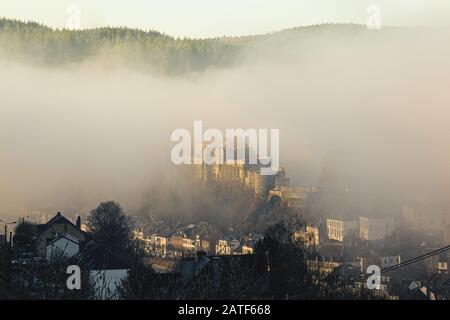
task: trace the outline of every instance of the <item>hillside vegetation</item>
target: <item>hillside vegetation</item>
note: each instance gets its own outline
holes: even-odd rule
[[[12,58],[21,62],[49,66],[57,66],[87,62],[91,60],[112,65],[123,65],[135,67],[141,70],[169,74],[179,74],[191,72],[201,72],[208,68],[215,68],[228,67],[239,63],[249,50],[257,50],[259,46],[269,47],[276,50],[280,45],[295,41],[297,43],[321,32],[336,32],[347,35],[363,32],[367,32],[364,27],[355,25],[325,25],[291,29],[264,35],[237,37],[229,37],[202,39],[175,38],[155,31],[144,31],[136,29],[109,27],[85,30],[65,30],[53,29],[37,23],[13,20],[2,18],[0,22],[0,53],[5,57]]]

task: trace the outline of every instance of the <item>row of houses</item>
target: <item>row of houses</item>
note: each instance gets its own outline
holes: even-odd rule
[[[357,220],[345,221],[341,219],[330,218],[326,219],[326,224],[325,224],[327,239],[336,241],[343,242],[345,237],[354,238],[367,241],[373,241],[382,240],[391,235],[395,229],[395,220],[392,218],[375,218],[359,217]]]
[[[199,252],[201,252],[212,255],[224,255],[253,254],[256,243],[264,236],[256,234],[250,234],[237,239],[230,236],[226,237],[213,236],[203,231],[208,228],[207,223],[203,222],[197,225],[192,224],[172,232],[168,231],[153,234],[149,237],[146,237],[143,231],[137,229],[133,231],[134,239],[141,242],[146,253],[150,255],[161,257],[171,257],[169,258],[192,256]]]
[[[383,219],[376,219],[363,217],[359,217],[357,220],[347,221],[342,220],[342,219],[330,218],[325,219],[324,223],[320,223],[313,225],[307,225],[296,231],[294,235],[297,240],[301,240],[306,247],[319,247],[321,243],[339,242],[343,243],[345,239],[357,239],[365,241],[373,241],[382,240],[391,235],[395,229],[395,224],[394,219],[389,218]]]

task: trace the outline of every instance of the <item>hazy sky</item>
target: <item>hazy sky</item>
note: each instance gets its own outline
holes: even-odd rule
[[[68,15],[67,10],[71,5],[77,5],[81,10],[81,28],[88,28],[109,25],[134,27],[161,31],[174,36],[205,37],[228,35],[238,35],[268,32],[290,27],[330,22],[344,22],[365,23],[367,19],[367,8],[371,5],[378,5],[381,10],[383,25],[450,25],[450,0],[444,0],[38,0],[0,0],[0,16],[10,18],[37,21],[55,27],[65,27]]]

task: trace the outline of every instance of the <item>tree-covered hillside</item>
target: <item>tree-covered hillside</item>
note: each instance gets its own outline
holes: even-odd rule
[[[2,18],[0,22],[0,55],[23,62],[49,66],[57,66],[90,61],[103,62],[110,64],[136,67],[140,70],[171,74],[178,74],[190,72],[199,72],[209,68],[230,66],[236,64],[245,52],[260,45],[269,43],[271,47],[276,49],[280,43],[291,42],[294,36],[296,41],[309,36],[318,31],[330,31],[335,29],[337,25],[326,25],[303,28],[295,28],[265,35],[238,37],[228,37],[205,39],[178,39],[158,32],[124,28],[102,28],[76,31],[66,30],[56,30],[34,22],[24,22]],[[338,29],[354,32],[361,32],[364,28],[360,26],[350,25],[340,25]]]
[[[91,59],[106,59],[111,62],[126,64],[137,65],[141,68],[147,68],[153,71],[172,73],[182,73],[192,71],[201,71],[210,66],[226,66],[232,63],[241,48],[240,44],[222,39],[195,40],[189,39],[178,39],[153,31],[147,32],[139,30],[123,28],[103,28],[77,31],[63,30],[55,30],[36,23],[26,23],[14,20],[0,19],[0,51],[4,55],[28,62],[49,65],[58,65],[70,63],[77,63]]]

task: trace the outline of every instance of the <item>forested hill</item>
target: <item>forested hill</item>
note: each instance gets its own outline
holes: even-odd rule
[[[326,30],[331,31],[338,29],[346,33],[365,32],[364,27],[355,25],[326,25],[291,29],[264,35],[237,37],[228,37],[204,39],[178,39],[158,32],[124,28],[102,28],[76,31],[64,30],[56,30],[34,22],[24,22],[2,18],[0,22],[0,56],[12,58],[23,62],[42,65],[55,66],[85,62],[91,59],[111,64],[135,66],[139,69],[171,74],[176,74],[202,71],[208,68],[232,66],[237,63],[246,51],[256,47],[260,44],[272,41],[275,48],[280,41],[291,41],[293,36],[297,40],[302,37]]]

